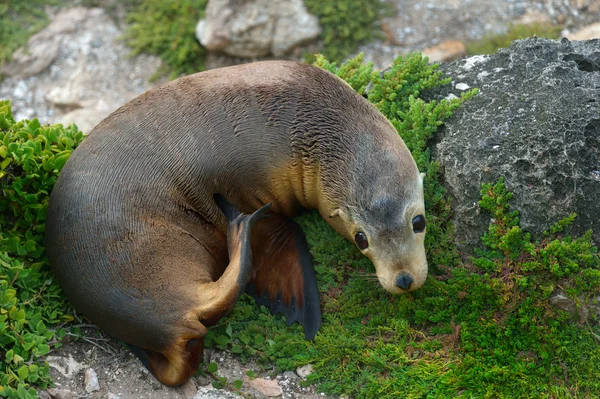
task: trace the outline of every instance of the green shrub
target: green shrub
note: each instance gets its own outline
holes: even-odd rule
[[[28,387],[32,384],[44,388],[50,383],[48,365],[39,360],[66,334],[59,324],[73,318],[66,313],[65,300],[49,269],[43,246],[44,221],[50,192],[60,171],[74,148],[84,137],[74,124],[66,128],[61,125],[41,126],[37,119],[16,122],[13,118],[9,101],[0,101],[0,338],[0,397],[36,398],[35,389]]]
[[[356,51],[359,45],[367,42],[379,36],[381,32],[377,24],[384,15],[389,10],[384,2],[377,0],[305,0],[304,2],[309,12],[318,17],[322,28],[321,36],[324,47],[321,51],[328,59],[335,61],[341,61]]]
[[[124,37],[126,44],[131,47],[133,56],[143,53],[156,55],[164,61],[165,66],[155,74],[154,79],[170,71],[170,77],[174,78],[182,74],[191,74],[204,69],[205,50],[195,38],[195,28],[197,23],[204,15],[207,0],[145,0],[127,14],[128,27]]]
[[[543,38],[558,39],[560,35],[562,27],[557,25],[543,24],[531,24],[525,25],[521,24],[517,24],[509,27],[508,31],[504,34],[486,35],[482,39],[465,44],[469,55],[482,54],[491,54],[496,52],[501,48],[505,48],[509,46],[512,41],[535,36]]]

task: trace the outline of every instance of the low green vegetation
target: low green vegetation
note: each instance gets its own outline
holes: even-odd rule
[[[159,56],[165,63],[164,68],[155,74],[154,78],[169,72],[172,79],[182,74],[191,74],[204,69],[205,50],[198,42],[195,37],[195,28],[197,23],[203,16],[207,0],[145,0],[127,14],[128,27],[124,37],[126,44],[132,48],[132,56],[143,52]]]
[[[494,34],[487,35],[480,39],[466,44],[467,52],[469,55],[482,54],[491,54],[496,52],[501,48],[505,48],[509,46],[512,41],[535,36],[543,38],[556,39],[560,37],[562,28],[560,25],[542,24],[518,24],[510,26],[505,34]]]
[[[381,30],[378,25],[385,13],[389,12],[387,4],[381,1],[363,0],[303,0],[310,13],[318,17],[322,28],[321,38],[323,42],[323,48],[319,51],[332,61],[342,61],[358,49],[359,45],[367,42],[381,35]]]
[[[68,314],[66,301],[48,268],[48,261],[44,252],[43,241],[45,217],[50,192],[60,171],[74,148],[84,137],[74,124],[67,127],[61,125],[41,126],[37,119],[18,121],[13,120],[10,101],[0,101],[0,308],[0,397],[21,398],[37,398],[33,385],[45,388],[50,382],[48,365],[41,359],[66,333],[60,324],[73,319]]]

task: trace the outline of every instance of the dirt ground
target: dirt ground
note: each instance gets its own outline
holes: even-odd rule
[[[61,348],[54,350],[46,357],[51,369],[51,375],[56,385],[55,390],[50,390],[51,395],[62,399],[78,398],[93,399],[222,399],[242,396],[227,389],[213,389],[212,384],[216,379],[207,375],[196,376],[183,386],[175,388],[166,387],[158,382],[132,353],[117,342],[94,328],[85,328],[86,338],[77,341],[68,337]],[[279,393],[276,397],[306,399],[330,398],[315,390],[313,386],[304,387],[299,384],[302,379],[294,370],[275,375],[272,368],[266,368],[251,361],[244,365],[238,358],[227,352],[215,349],[206,349],[205,354],[205,364],[215,361],[218,365],[217,375],[227,378],[230,383],[236,380],[245,380],[241,390],[247,397],[263,399]],[[96,374],[99,389],[91,391],[93,384],[86,384],[86,375],[91,368]],[[262,387],[263,394],[252,386],[265,385],[271,388],[268,392]],[[245,373],[249,370],[254,371],[256,375],[251,382]]]

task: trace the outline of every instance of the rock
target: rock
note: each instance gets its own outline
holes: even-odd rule
[[[216,389],[209,385],[207,386],[198,388],[198,391],[194,399],[239,399],[239,396],[230,392],[224,390]]]
[[[86,134],[101,120],[121,105],[160,82],[149,83],[149,79],[162,63],[157,57],[142,55],[133,58],[128,56],[130,51],[120,39],[122,33],[116,25],[114,20],[101,9],[76,7],[62,11],[53,18],[49,26],[31,39],[46,51],[51,51],[55,43],[59,43],[58,53],[50,67],[34,76],[20,78],[7,76],[0,84],[0,99],[11,99],[16,119],[37,117],[41,123],[75,123]]]
[[[549,299],[549,303],[555,307],[567,312],[573,317],[577,316],[577,321],[583,325],[591,321],[593,323],[600,324],[600,295],[599,297],[587,300],[580,298],[576,301],[570,298],[562,291],[557,291],[552,294]],[[592,316],[590,319],[590,313]]]
[[[570,0],[571,5],[575,7],[579,10],[582,11],[586,11],[590,13],[596,13],[600,11],[600,0]]]
[[[110,392],[108,392],[107,395],[106,399],[120,399],[120,396]]]
[[[552,25],[552,19],[546,14],[540,10],[530,9],[516,21],[516,24],[521,25]]]
[[[249,386],[258,391],[264,395],[268,397],[277,397],[282,396],[283,392],[277,380],[269,380],[262,378],[256,378],[251,380],[245,377],[244,380]]]
[[[584,27],[576,32],[565,35],[566,38],[570,40],[581,40],[600,39],[600,22],[597,23],[591,24]]]
[[[60,389],[52,388],[47,390],[47,392],[52,399],[77,399],[77,395],[73,392],[69,390],[65,389]]]
[[[313,368],[312,364],[308,364],[304,366],[298,368],[296,372],[299,377],[304,379],[305,378],[313,372]]]
[[[46,28],[31,37],[26,46],[17,50],[13,55],[11,62],[4,66],[0,71],[0,73],[9,77],[22,78],[28,77],[39,73],[47,68],[55,61],[59,54],[59,51],[66,34],[73,32],[76,28],[87,16],[87,9],[82,7],[76,7],[59,13]]]
[[[41,391],[37,394],[39,395],[39,399],[52,399],[48,392],[46,391]]]
[[[97,375],[95,371],[91,368],[87,368],[84,372],[84,379],[85,391],[88,393],[92,393],[92,392],[100,390],[100,388]]]
[[[479,210],[481,182],[495,182],[504,175],[507,189],[515,194],[510,204],[520,212],[520,223],[522,228],[537,237],[552,224],[574,212],[579,215],[567,233],[579,235],[591,228],[595,228],[593,240],[600,244],[600,200],[600,94],[600,40],[573,42],[532,38],[514,42],[510,47],[490,56],[476,56],[441,66],[444,73],[454,78],[453,87],[442,88],[434,94],[433,98],[444,98],[452,94],[460,96],[459,84],[480,88],[480,93],[457,109],[441,130],[432,153],[442,166],[444,182],[454,200],[454,223],[456,227],[458,243],[462,250],[468,251],[479,244],[479,238],[487,229],[490,219],[488,214]]]
[[[428,57],[430,62],[445,62],[452,61],[465,56],[466,54],[466,47],[464,43],[458,40],[448,40],[450,41],[445,41],[435,46],[427,48],[422,51],[422,55]]]
[[[206,10],[206,18],[198,23],[196,30],[196,35],[201,44],[211,51],[221,51],[233,56],[246,57],[256,57],[271,54],[279,56],[306,42],[317,38],[321,31],[317,18],[307,12],[302,0],[252,0],[241,2],[234,0],[209,0]]]
[[[283,378],[289,380],[297,380],[299,377],[295,372],[291,371],[287,371],[283,373]]]
[[[185,384],[183,384],[181,388],[182,388],[183,394],[185,398],[192,399],[196,394],[198,390],[196,386],[196,384],[193,379],[189,379]]]

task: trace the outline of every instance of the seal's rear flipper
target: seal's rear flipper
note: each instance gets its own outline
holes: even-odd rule
[[[303,232],[295,222],[281,215],[271,214],[269,218],[258,222],[252,229],[252,252],[253,256],[252,277],[246,288],[246,292],[255,298],[258,304],[268,307],[272,313],[283,313],[289,325],[296,320],[303,326],[306,339],[313,339],[321,325],[321,317],[320,302],[312,260]]]
[[[186,382],[197,370],[202,359],[203,349],[203,338],[184,340],[177,344],[168,354],[170,358],[161,353],[146,349],[127,343],[127,345],[131,350],[140,360],[145,367],[163,384],[171,386],[177,386]]]
[[[221,195],[215,193],[214,200],[227,219],[227,241],[229,256],[229,264],[219,279],[216,281],[203,284],[198,287],[198,299],[199,306],[197,310],[200,321],[205,325],[209,326],[214,324],[232,309],[240,295],[244,290],[250,277],[250,273],[252,269],[252,249],[250,232],[256,222],[265,216],[266,211],[270,208],[271,204],[265,205],[250,215],[241,213]]]

